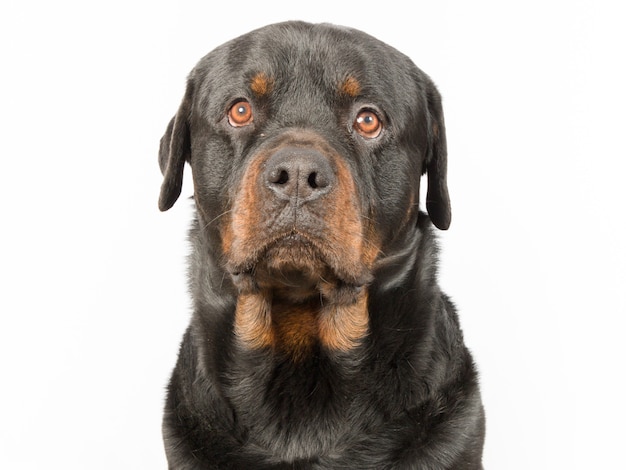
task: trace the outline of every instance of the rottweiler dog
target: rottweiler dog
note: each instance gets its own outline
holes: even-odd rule
[[[399,51],[361,31],[332,25],[286,22],[260,28],[224,44],[206,55],[190,73],[183,101],[160,142],[159,164],[164,176],[158,205],[162,211],[170,209],[180,195],[185,163],[191,164],[196,216],[190,231],[190,288],[194,310],[167,390],[163,429],[169,469],[482,469],[484,415],[475,366],[463,338],[454,306],[437,284],[435,227],[446,230],[452,219],[446,179],[447,163],[446,137],[440,95],[430,78]],[[419,209],[420,178],[427,174],[426,213]]]

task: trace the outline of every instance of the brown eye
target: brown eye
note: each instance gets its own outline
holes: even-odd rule
[[[366,109],[359,112],[353,124],[354,129],[362,136],[366,138],[371,139],[378,137],[382,130],[382,123],[375,112]]]
[[[252,108],[250,103],[244,100],[240,100],[235,103],[229,110],[228,115],[228,120],[230,124],[234,127],[240,127],[248,125],[253,121],[253,117]]]

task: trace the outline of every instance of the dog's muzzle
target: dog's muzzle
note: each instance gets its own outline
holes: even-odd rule
[[[370,218],[363,218],[355,181],[351,170],[345,159],[316,132],[290,130],[270,141],[252,155],[236,190],[231,213],[224,220],[222,228],[223,245],[227,271],[231,273],[236,284],[245,291],[254,285],[267,289],[283,289],[286,285],[295,284],[311,295],[320,290],[329,290],[328,286],[349,286],[357,290],[371,280],[371,266],[379,250],[371,238],[371,227],[366,223]]]

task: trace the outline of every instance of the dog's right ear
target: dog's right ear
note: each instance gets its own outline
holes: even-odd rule
[[[176,115],[170,121],[165,133],[160,141],[159,158],[159,165],[164,178],[160,192],[159,203],[159,209],[164,212],[172,207],[181,194],[185,162],[190,160],[191,154],[190,131],[189,127],[193,96],[193,86],[190,78],[187,84],[185,95]]]

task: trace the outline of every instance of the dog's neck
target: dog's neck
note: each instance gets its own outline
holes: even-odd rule
[[[358,347],[368,330],[367,291],[363,290],[353,302],[346,304],[325,302],[322,296],[312,297],[303,302],[294,303],[289,299],[277,297],[270,291],[260,291],[253,293],[239,295],[237,301],[234,330],[237,340],[245,347],[253,349],[266,349],[287,357],[296,362],[313,353],[316,347],[335,352],[346,352]]]
[[[199,350],[201,373],[212,377],[222,396],[237,413],[239,422],[245,432],[255,436],[255,444],[269,453],[298,458],[330,453],[350,444],[342,441],[343,436],[350,435],[345,415],[363,416],[370,412],[366,409],[356,409],[352,397],[376,387],[363,372],[394,366],[399,372],[388,379],[397,381],[392,409],[382,409],[371,419],[375,421],[398,408],[408,406],[420,391],[421,382],[401,381],[403,367],[412,367],[405,374],[422,374],[427,381],[428,370],[413,370],[417,365],[397,360],[407,354],[406,349],[418,348],[427,357],[430,343],[421,341],[422,336],[434,328],[432,313],[428,307],[417,316],[403,316],[401,305],[408,303],[430,305],[428,291],[420,288],[434,284],[435,263],[422,263],[427,257],[418,254],[436,251],[436,243],[427,219],[419,220],[413,231],[398,235],[397,247],[409,246],[404,250],[391,248],[375,264],[374,269],[389,281],[384,284],[376,282],[344,297],[342,302],[331,302],[311,286],[293,295],[285,288],[252,289],[244,294],[239,291],[228,272],[220,266],[218,254],[211,251],[207,230],[199,230],[200,223],[195,223],[189,236],[193,245],[190,278],[196,301],[194,343]],[[385,356],[370,357],[371,343],[384,344]],[[301,440],[304,430],[317,433],[314,442]],[[299,420],[288,419],[294,413],[303,414]],[[391,290],[398,290],[401,295],[388,295]],[[385,317],[375,314],[384,310]]]

